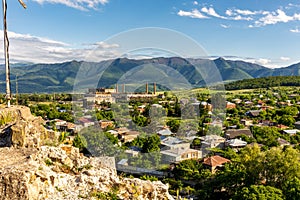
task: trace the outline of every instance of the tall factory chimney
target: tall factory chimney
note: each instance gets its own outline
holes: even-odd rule
[[[146,83],[146,93],[147,95],[149,91],[148,88],[148,83]]]
[[[154,94],[156,94],[156,83],[154,81],[153,86]]]

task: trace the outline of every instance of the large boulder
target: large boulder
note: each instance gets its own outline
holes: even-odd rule
[[[11,106],[13,107],[0,109],[0,127],[1,125],[0,134],[0,147],[12,147],[10,146],[19,147],[38,147],[47,143],[52,143],[57,141],[58,134],[52,131],[45,129],[44,124],[44,120],[40,117],[36,117],[32,115],[29,108],[24,106]]]
[[[95,199],[106,199],[107,196],[113,195],[120,199],[135,199],[146,200],[173,199],[168,192],[168,186],[159,181],[155,182],[145,181],[138,179],[122,178],[118,176],[115,167],[114,157],[86,157],[80,153],[78,148],[68,145],[44,146],[45,143],[57,141],[58,134],[49,131],[44,128],[44,122],[41,117],[36,117],[32,115],[29,108],[22,106],[13,106],[9,108],[0,109],[0,148],[0,156],[1,160],[0,165],[0,200],[57,200]]]
[[[120,178],[117,174],[115,169],[102,164],[101,160],[108,158],[88,158],[79,153],[78,149],[74,147],[70,147],[69,151],[65,151],[65,146],[57,147],[42,146],[37,150],[25,148],[0,148],[0,156],[3,160],[0,164],[0,200],[13,200],[18,199],[33,200],[46,199],[53,200],[68,199],[73,200],[85,198],[88,199],[94,199],[108,195],[114,195],[120,199],[135,199],[146,200],[173,199],[168,192],[168,186],[158,181],[154,182],[139,180],[141,179]]]

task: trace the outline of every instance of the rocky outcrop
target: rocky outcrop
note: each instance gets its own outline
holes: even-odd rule
[[[45,146],[44,143],[57,141],[57,134],[47,131],[44,127],[42,118],[33,116],[30,112],[29,108],[20,106],[15,106],[10,108],[0,109],[0,116],[0,156],[0,200],[52,200],[101,199],[108,199],[108,197],[115,197],[119,199],[155,200],[156,199],[173,199],[168,192],[168,186],[159,181],[153,182],[138,179],[122,178],[117,175],[113,158],[86,157],[78,151],[80,149],[67,145]]]
[[[44,120],[40,117],[36,117],[32,115],[29,108],[24,106],[12,106],[11,108],[5,108],[0,110],[0,127],[1,125],[0,134],[0,147],[12,147],[10,146],[19,147],[33,147],[35,148],[45,144],[46,143],[51,143],[57,140],[58,134],[52,131],[49,131],[44,128]]]
[[[99,158],[88,158],[79,153],[78,148],[67,146],[55,147],[43,146],[38,150],[31,150],[24,148],[14,149],[16,148],[0,148],[0,155],[3,160],[0,165],[0,200],[29,199],[47,199],[52,200],[69,199],[71,200],[84,198],[89,199],[95,199],[103,197],[106,195],[114,195],[120,199],[138,199],[143,200],[168,199],[172,199],[168,192],[168,186],[158,181],[153,182],[140,180],[141,179],[120,178],[114,169],[102,165],[100,160],[104,160]]]

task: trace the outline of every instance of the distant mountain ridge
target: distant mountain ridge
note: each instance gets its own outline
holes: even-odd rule
[[[90,83],[95,80],[99,81],[97,86],[106,87],[111,87],[125,74],[140,66],[155,65],[167,66],[171,70],[175,70],[180,74],[194,87],[205,86],[205,79],[217,76],[216,69],[218,70],[223,81],[227,82],[245,79],[273,76],[296,76],[300,75],[300,63],[294,64],[290,66],[283,68],[270,69],[260,65],[242,61],[225,60],[224,58],[219,58],[214,60],[200,59],[186,59],[178,57],[165,58],[159,57],[160,58],[144,59],[139,60],[124,58],[119,58],[114,60],[102,61],[97,63],[81,61],[74,61],[52,64],[26,64],[14,65],[11,69],[11,83],[12,91],[15,92],[16,78],[17,75],[19,93],[42,93],[65,92],[71,92],[79,69],[89,74],[85,80],[80,80],[77,84],[88,87]],[[0,67],[0,81],[1,91],[5,92],[5,71],[3,67]],[[100,80],[100,75],[102,75]]]

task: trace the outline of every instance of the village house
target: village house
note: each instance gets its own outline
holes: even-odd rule
[[[300,130],[300,121],[298,121],[294,123],[295,128]]]
[[[244,141],[236,138],[235,139],[227,140],[226,143],[226,147],[231,147],[233,149],[237,150],[237,151],[242,148],[244,148],[247,144],[248,143]]]
[[[269,106],[264,105],[259,108],[262,110],[271,110],[275,108],[271,106]]]
[[[246,111],[246,115],[250,117],[254,117],[252,118],[258,117],[261,111],[262,110],[251,110],[247,112]]]
[[[292,129],[288,130],[283,130],[283,133],[287,134],[291,136],[296,135],[299,131],[300,133],[300,130],[296,129]]]
[[[239,104],[243,101],[240,99],[236,99],[238,98],[231,100],[237,104]]]
[[[172,149],[160,151],[160,152],[162,156],[162,161],[165,163],[176,163],[180,162],[184,160],[191,159],[197,159],[202,158],[202,154],[201,151],[200,151],[193,149],[181,147],[181,148]]]
[[[242,125],[247,126],[252,126],[253,124],[253,120],[247,119],[241,119],[241,121],[240,121]]]
[[[226,130],[225,134],[225,138],[228,139],[234,139],[242,135],[248,136],[249,137],[253,137],[253,135],[250,130],[251,129],[229,129],[227,130]]]
[[[253,105],[253,102],[248,100],[247,99],[244,103],[246,107],[249,107]]]
[[[162,138],[160,139],[162,139],[169,136],[173,135],[173,134],[168,127],[165,127],[163,128],[156,133]]]
[[[78,131],[77,126],[73,123],[69,122],[65,122],[67,123],[60,125],[60,127],[59,131],[67,132],[72,133],[74,133]]]
[[[130,142],[132,141],[140,135],[140,132],[136,131],[126,131],[128,132],[124,132],[120,134],[120,132],[118,135],[118,139],[122,142],[127,143],[125,142]]]
[[[231,109],[236,108],[236,104],[235,103],[227,102],[226,103],[226,109]]]
[[[102,129],[106,129],[108,127],[114,127],[114,122],[109,120],[101,120],[100,119],[99,124],[101,128]]]
[[[217,135],[208,135],[200,137],[201,143],[201,148],[205,149],[208,148],[218,148],[223,149],[225,145],[225,138],[222,137]]]
[[[162,140],[161,141],[161,150],[166,150],[182,148],[188,148],[190,147],[190,143],[185,142],[175,137],[167,137]]]
[[[278,138],[277,140],[279,144],[279,146],[283,147],[284,146],[290,145],[291,144],[287,141],[281,138]]]
[[[278,124],[277,127],[282,130],[290,128],[287,126],[282,124]]]
[[[290,99],[297,99],[298,96],[299,98],[299,94],[291,94],[287,97]]]
[[[64,129],[64,127],[67,122],[64,120],[58,119],[54,119],[55,126],[56,130],[61,131],[61,128],[62,129]],[[63,132],[65,130],[62,130]]]
[[[121,127],[114,129],[114,130],[118,132],[119,135],[121,135],[125,133],[131,131],[126,127]]]
[[[82,117],[83,118],[80,118],[77,120],[79,124],[83,126],[83,127],[87,127],[92,126],[96,123],[91,119]]]
[[[277,123],[270,120],[260,120],[259,123],[260,126],[276,126],[277,124]]]
[[[218,155],[214,155],[216,156],[212,156],[210,157],[204,158],[202,163],[210,169],[212,173],[215,173],[218,169],[223,168],[225,163],[231,162],[230,160],[222,157]]]

